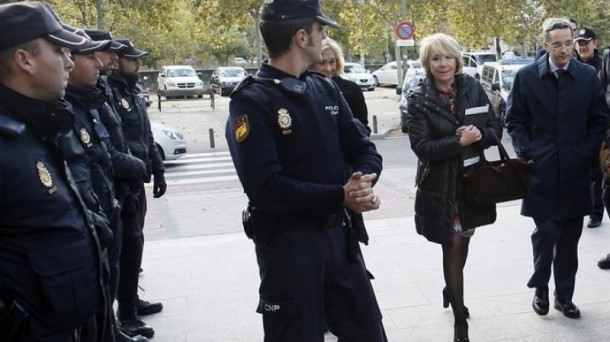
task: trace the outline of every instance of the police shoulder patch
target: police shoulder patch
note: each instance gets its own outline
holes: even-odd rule
[[[247,115],[242,115],[234,120],[233,124],[234,136],[235,141],[239,143],[243,142],[248,137],[249,133],[249,126],[248,119]]]

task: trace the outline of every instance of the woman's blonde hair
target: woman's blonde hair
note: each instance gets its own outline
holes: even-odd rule
[[[439,54],[445,56],[456,58],[456,74],[462,73],[463,65],[461,47],[455,38],[443,33],[437,33],[426,37],[421,41],[419,55],[420,53],[420,62],[426,71],[427,77],[431,78],[432,76],[430,72],[430,64],[429,59],[435,54]]]
[[[324,51],[328,49],[331,49],[335,56],[336,60],[336,69],[334,77],[343,74],[344,68],[345,63],[343,53],[341,48],[336,41],[328,37],[322,40],[322,47],[321,51]]]

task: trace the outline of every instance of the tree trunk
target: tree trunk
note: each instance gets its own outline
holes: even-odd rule
[[[104,15],[103,0],[96,0],[95,3],[97,15],[97,28],[99,29],[103,29],[104,25]]]

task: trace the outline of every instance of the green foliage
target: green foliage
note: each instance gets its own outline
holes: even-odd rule
[[[394,54],[395,27],[398,22],[408,20],[415,25],[415,41],[435,32],[443,32],[453,35],[466,49],[478,49],[490,46],[495,37],[500,37],[505,43],[532,51],[540,41],[541,26],[544,19],[551,16],[574,17],[581,27],[585,26],[594,29],[599,36],[601,45],[610,43],[610,7],[607,0],[577,1],[573,0],[327,0],[321,0],[324,14],[339,22],[340,28],[327,30],[328,35],[340,43],[348,60],[357,60],[363,55],[367,61],[373,59],[381,62],[386,53]],[[93,27],[100,26],[111,31],[115,37],[128,37],[140,48],[151,51],[151,56],[142,61],[150,67],[157,67],[163,64],[188,63],[200,67],[211,67],[229,64],[234,56],[255,57],[258,50],[258,38],[257,15],[263,0],[49,0],[64,22],[81,27]],[[401,14],[401,2],[406,4],[406,16]]]

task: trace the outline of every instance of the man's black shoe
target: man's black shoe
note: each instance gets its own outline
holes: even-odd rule
[[[539,315],[547,315],[549,311],[549,297],[548,288],[536,288],[535,295],[533,299],[532,306],[535,312]]]
[[[131,337],[134,337],[138,335],[141,335],[147,338],[150,338],[154,336],[154,329],[141,320],[138,316],[134,316],[124,320],[119,319],[117,323],[120,330],[125,334]]]
[[[564,316],[573,319],[580,318],[580,311],[576,305],[573,302],[569,301],[563,301],[558,298],[555,298],[554,305],[555,308],[563,313]]]
[[[610,254],[607,255],[607,256],[600,260],[599,260],[597,264],[600,269],[604,269],[605,270],[610,269]]]
[[[148,342],[148,338],[138,335],[131,337],[126,335],[117,328],[115,332],[115,341],[118,342]]]
[[[601,219],[591,218],[590,218],[587,224],[587,227],[590,228],[595,228],[600,226],[602,221]]]
[[[138,297],[136,304],[136,306],[137,314],[141,316],[153,314],[162,311],[163,307],[162,303],[158,302],[151,302],[143,300],[139,298]]]

